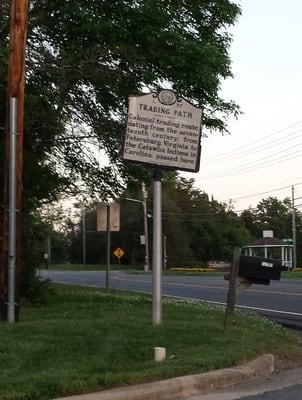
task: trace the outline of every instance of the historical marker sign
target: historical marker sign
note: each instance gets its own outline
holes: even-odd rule
[[[201,126],[202,110],[196,107],[184,99],[176,97],[175,92],[168,90],[163,90],[158,93],[153,93],[135,97],[133,96],[129,97],[128,120],[123,152],[123,158],[127,160],[149,164],[166,168],[178,169],[195,172],[199,171],[200,146]]]

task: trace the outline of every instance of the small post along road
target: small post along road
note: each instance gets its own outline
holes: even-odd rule
[[[280,281],[271,281],[270,286],[265,286],[253,284],[250,288],[239,294],[237,300],[237,307],[245,310],[259,313],[285,325],[297,328],[302,329],[302,280],[287,280],[283,279]],[[164,275],[162,282],[163,295],[178,298],[191,299],[204,301],[223,306],[226,304],[228,284],[223,277],[199,276],[185,276],[181,275],[175,276]],[[106,276],[105,272],[93,271],[68,271],[42,270],[40,275],[44,278],[48,278],[55,282],[96,287],[105,287],[105,280]],[[112,271],[111,276],[111,287],[114,289],[120,289],[140,292],[145,293],[152,293],[152,278],[151,274],[133,273],[128,273],[117,271]]]

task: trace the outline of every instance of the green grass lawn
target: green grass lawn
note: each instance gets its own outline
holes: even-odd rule
[[[170,300],[164,300],[163,309],[163,323],[161,327],[152,327],[152,302],[150,296],[120,291],[107,292],[100,289],[56,285],[56,295],[48,306],[39,307],[25,306],[22,310],[20,323],[13,324],[0,323],[0,362],[1,366],[0,395],[1,400],[42,400],[70,394],[83,393],[113,387],[232,366],[267,352],[273,353],[282,359],[302,360],[301,344],[296,337],[283,328],[258,316],[241,313],[236,314],[233,325],[228,332],[224,333],[224,310],[201,303]],[[167,361],[157,364],[153,360],[153,350],[155,346],[167,347]]]
[[[295,271],[283,271],[281,276],[281,280],[282,278],[287,279],[302,279],[302,271],[297,271],[293,270]]]
[[[49,267],[50,270],[75,271],[106,271],[106,265],[102,264],[52,264]],[[164,270],[162,275],[175,275],[198,276],[224,276],[225,272],[184,272],[178,271]],[[109,268],[112,270],[116,270],[134,273],[144,273],[143,267],[138,267],[134,268],[128,265],[118,264],[114,264]],[[288,279],[302,279],[302,271],[283,271],[281,278]],[[44,268],[44,266],[41,267]]]
[[[212,272],[214,271],[206,272],[201,272],[193,271],[195,272],[189,271],[187,272],[183,271],[179,271],[167,270],[162,272],[165,275],[176,275],[195,276],[224,276],[225,272]]]
[[[64,264],[51,264],[48,269],[52,270],[73,271],[105,271],[106,269],[106,265],[104,264],[75,264],[68,263]],[[143,271],[143,267],[139,267],[135,268],[128,266],[130,265],[116,264],[112,264],[110,267],[111,270],[137,271]],[[46,267],[44,265],[40,267],[43,269]]]
[[[189,272],[175,271],[170,271],[168,270],[163,272],[164,275],[184,275],[188,276],[190,275],[199,276],[223,276],[227,273],[225,272],[193,272],[187,271]],[[302,271],[297,271],[293,270],[295,271],[282,271],[281,276],[281,280],[284,279],[302,279]]]

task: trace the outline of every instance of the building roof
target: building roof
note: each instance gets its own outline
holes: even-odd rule
[[[245,247],[256,246],[260,246],[258,247],[265,246],[286,246],[286,245],[282,240],[272,237],[263,237],[265,238],[257,239],[247,244]]]

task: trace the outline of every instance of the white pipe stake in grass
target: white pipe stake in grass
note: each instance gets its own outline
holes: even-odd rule
[[[155,347],[154,350],[154,358],[156,362],[161,362],[165,360],[166,358],[166,348],[162,347]]]

